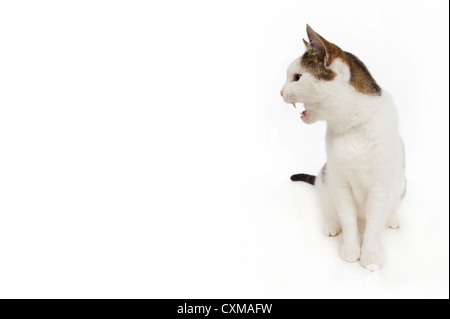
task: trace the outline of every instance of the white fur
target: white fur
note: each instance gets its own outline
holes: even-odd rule
[[[326,141],[327,161],[327,169],[324,183],[320,172],[316,179],[316,189],[320,199],[325,218],[324,232],[333,237],[343,230],[343,240],[340,252],[343,259],[350,263],[360,259],[362,266],[371,271],[378,269],[381,265],[382,260],[380,243],[382,231],[386,225],[392,228],[399,228],[399,223],[395,212],[405,189],[404,165],[402,140],[399,134],[397,111],[391,98],[385,90],[380,96],[372,96],[360,93],[349,83],[350,71],[347,65],[337,58],[329,67],[338,75],[331,81],[319,80],[302,68],[298,58],[290,66],[287,73],[287,80],[282,90],[285,102],[290,103],[300,102],[304,104],[307,116],[303,119],[305,123],[311,124],[319,120],[326,121],[327,125]],[[364,230],[362,241],[358,228],[358,222]],[[303,74],[299,81],[293,81],[295,74]]]

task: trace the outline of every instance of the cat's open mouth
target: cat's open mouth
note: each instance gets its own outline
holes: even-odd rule
[[[302,111],[301,114],[301,118],[303,119],[307,117],[307,113],[306,109]],[[295,103],[292,103],[292,104],[294,107],[295,109],[296,107]]]
[[[307,114],[305,109],[301,114],[301,118],[303,119],[307,117]]]

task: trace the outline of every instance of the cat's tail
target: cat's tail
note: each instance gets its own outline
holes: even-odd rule
[[[296,175],[292,175],[290,179],[292,180],[290,181],[302,181],[310,184],[313,185],[315,184],[316,176],[312,175],[304,174],[294,174]]]

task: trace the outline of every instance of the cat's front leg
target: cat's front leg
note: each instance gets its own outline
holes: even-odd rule
[[[360,259],[361,254],[361,250],[359,234],[357,222],[357,210],[352,193],[351,189],[349,185],[341,185],[335,184],[332,191],[333,197],[342,227],[343,237],[343,243],[341,244],[340,251],[341,257],[348,262],[355,262]]]
[[[364,241],[362,249],[361,264],[363,267],[370,271],[375,271],[380,267],[382,262],[381,247],[381,239],[382,233],[388,220],[390,211],[389,210],[390,205],[389,192],[381,187],[375,187],[369,191],[366,205],[366,224],[364,236]]]

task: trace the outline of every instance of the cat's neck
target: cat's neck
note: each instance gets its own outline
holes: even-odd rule
[[[344,134],[355,130],[359,130],[367,123],[371,121],[382,106],[382,102],[380,97],[362,97],[360,96],[353,99],[341,100],[335,99],[332,103],[335,110],[331,116],[326,119],[327,126],[327,130],[336,134]]]
[[[344,119],[339,121],[329,120],[326,121],[327,127],[327,131],[335,135],[343,135],[349,133],[353,131],[360,130],[369,120],[369,118],[361,118],[363,117],[356,119]]]

